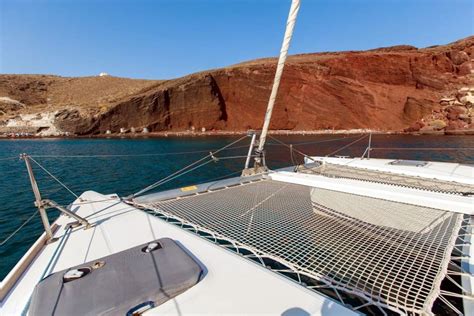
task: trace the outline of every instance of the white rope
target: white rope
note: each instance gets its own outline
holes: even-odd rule
[[[140,157],[169,156],[178,155],[185,155],[203,153],[216,152],[217,148],[200,150],[191,151],[173,152],[161,153],[139,154],[108,154],[86,155],[29,155],[29,157],[45,159],[66,158],[117,158]],[[346,140],[358,137],[359,136],[352,136],[348,137],[343,137],[334,139],[330,139],[317,141],[312,141],[296,143],[293,143],[294,146],[314,144],[337,141],[342,140]],[[226,150],[232,150],[244,148],[248,148],[248,145],[243,145],[241,146],[234,146],[231,148],[226,148]],[[288,146],[283,143],[273,143],[269,142],[271,143],[266,143],[266,146]],[[9,157],[7,158],[0,158],[2,160],[18,159],[18,157]],[[271,138],[275,139],[274,137]]]
[[[74,196],[78,199],[80,197],[70,189],[62,182],[57,178],[50,172],[44,167],[34,159],[30,156],[29,158],[45,172],[57,182],[64,188]]]
[[[209,154],[202,158],[177,171],[158,181],[133,194],[126,199],[136,197],[157,187],[169,181],[167,179],[175,179],[179,175],[191,168],[195,170],[197,168],[192,168],[197,165],[200,167],[215,160],[211,160],[203,164],[199,164],[202,162],[216,154],[228,148],[246,138],[247,138],[247,134],[233,142],[221,148],[214,152],[209,153]]]
[[[33,155],[29,157],[44,158],[105,158],[138,157],[147,157],[160,156],[181,155],[185,155],[199,153],[206,153],[213,150],[198,150],[194,151],[173,152],[165,153],[161,153],[139,154],[126,154],[94,155]]]
[[[211,159],[200,164],[192,168],[177,174],[175,176],[167,178],[167,179],[162,181],[158,183],[153,187],[153,189],[157,187],[162,185],[191,172],[208,164],[212,162],[216,162],[220,160],[238,159],[247,158],[247,156],[231,156],[227,157],[220,157],[216,159]]]
[[[356,135],[358,136],[342,137],[338,138],[330,139],[315,141],[301,142],[297,143],[293,143],[290,145],[297,146],[313,144],[316,144],[330,142],[338,141],[343,140],[347,140],[357,138],[360,136]],[[287,145],[285,144],[278,144],[268,143],[267,146],[270,145]],[[271,137],[271,138],[276,140],[276,138],[275,137]]]
[[[15,159],[19,159],[17,155],[16,157],[10,157],[0,158],[0,161],[9,160]]]
[[[209,179],[206,180],[206,183],[220,180],[228,178],[234,175],[241,174],[242,170],[239,169],[239,170],[229,173],[225,175]]]
[[[263,150],[271,119],[273,109],[279,86],[281,78],[288,52],[296,20],[300,6],[300,0],[292,0],[292,2],[287,22],[285,34],[281,49],[272,89],[268,104],[261,136],[260,137],[258,151],[262,151]]]
[[[364,135],[358,139],[338,149],[326,155],[326,157],[332,156],[333,155],[341,151],[346,148],[347,148],[360,141],[368,137],[368,133],[367,135]]]
[[[338,299],[344,302],[346,297],[356,296],[380,309],[380,314],[385,309],[401,313],[428,313],[431,309],[429,302],[439,294],[438,276],[442,276],[442,266],[449,258],[462,218],[461,214],[396,202],[321,189],[267,180],[263,180],[190,196],[163,201],[153,201],[140,205],[179,221],[177,225],[186,225],[231,243],[240,249],[243,243],[245,248],[262,257],[273,258],[293,271],[324,283],[335,290]],[[246,211],[255,209],[255,213]]]
[[[474,186],[467,184],[456,182],[425,178],[420,177],[381,171],[355,167],[351,166],[334,164],[326,162],[324,165],[319,165],[315,167],[301,165],[302,168],[298,168],[298,172],[321,175],[327,177],[333,178],[350,179],[360,181],[375,183],[380,183],[386,185],[406,187],[421,190],[440,192],[447,194],[459,194],[465,196],[474,195]]]
[[[270,138],[287,147],[290,149],[290,154],[292,155],[293,152],[295,152],[303,156],[304,157],[309,159],[315,162],[317,161],[315,159],[300,151],[294,148],[293,149],[293,144],[291,144],[289,145],[278,139],[274,137],[270,136],[269,136]]]

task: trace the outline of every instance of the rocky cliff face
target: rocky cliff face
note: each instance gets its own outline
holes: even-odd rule
[[[459,88],[474,86],[473,60],[474,56],[474,36],[447,45],[421,49],[409,46],[398,46],[367,51],[295,55],[290,57],[285,68],[272,122],[271,129],[288,130],[352,129],[373,129],[383,131],[402,131],[430,115],[439,108],[439,101],[444,96],[454,94]],[[60,107],[56,122],[60,129],[79,134],[101,134],[107,131],[118,132],[122,128],[139,130],[146,127],[149,131],[180,131],[197,129],[235,131],[261,128],[275,70],[276,59],[261,59],[225,68],[195,74],[174,80],[137,85],[137,89],[110,99],[108,105],[100,110],[90,110],[85,114],[81,107]],[[15,98],[10,94],[4,95],[0,97],[8,97],[26,104],[24,99]],[[69,102],[74,105],[74,98]]]
[[[49,135],[47,129],[53,136],[67,132],[83,134],[94,123],[95,117],[113,108],[117,102],[138,93],[144,89],[160,84],[160,81],[142,80],[136,80],[106,76],[73,78],[67,78],[49,75],[0,75],[0,133],[19,132],[34,134],[40,132],[44,135]]]
[[[457,91],[440,99],[440,102],[430,107],[423,116],[406,130],[409,132],[420,132],[425,133],[443,131],[447,134],[454,134],[468,132],[474,135],[474,87],[462,87]]]
[[[227,120],[226,107],[219,88],[212,75],[208,74],[200,74],[168,82],[134,96],[119,103],[108,111],[98,116],[88,129],[84,130],[85,133],[104,133],[108,130],[117,132],[122,128],[128,129],[135,128],[147,128],[151,131],[174,130],[186,130],[196,126],[220,130],[225,129]]]

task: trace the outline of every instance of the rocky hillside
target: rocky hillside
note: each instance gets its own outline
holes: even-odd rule
[[[418,132],[425,133],[438,132],[442,131],[447,134],[452,134],[465,133],[474,134],[474,87],[462,87],[457,91],[448,96],[441,99],[438,105],[433,106],[430,113],[424,116],[404,131],[411,132]]]
[[[470,101],[461,105],[467,110],[451,126],[445,107],[439,105],[443,98],[455,98],[460,88],[474,87],[474,36],[446,45],[420,49],[410,46],[399,46],[363,51],[296,55],[289,58],[284,72],[271,127],[273,129],[294,131],[368,129],[383,131],[416,131],[456,129],[469,130],[474,128],[471,119]],[[174,80],[158,81],[135,80],[111,77],[68,78],[46,76],[0,75],[0,126],[5,130],[33,124],[32,117],[40,121],[47,115],[54,113],[50,130],[56,133],[67,132],[82,135],[112,133],[123,131],[140,131],[146,128],[149,132],[194,130],[239,131],[261,128],[262,122],[274,75],[276,60],[271,58],[257,60],[219,69],[194,74]],[[424,128],[431,125],[427,121],[441,120],[446,124],[442,127]]]

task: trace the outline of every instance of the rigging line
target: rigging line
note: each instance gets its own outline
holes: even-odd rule
[[[293,146],[294,145],[290,144],[289,153],[290,151],[290,159],[293,166],[297,166],[296,165],[293,153]]]
[[[339,152],[346,148],[347,148],[360,141],[366,138],[370,134],[365,134],[367,135],[364,135],[358,139],[338,149],[337,150],[330,153],[325,156],[326,157],[328,157],[334,155],[334,154]]]
[[[0,158],[0,162],[1,161],[7,160],[18,159],[18,156],[14,157],[8,157]]]
[[[316,162],[316,160],[302,152],[300,150],[296,149],[293,147],[274,137],[270,135],[268,135],[268,137],[287,147],[291,150],[297,153],[298,153],[306,158],[307,158],[313,161],[314,162]]]
[[[175,179],[206,165],[212,162],[216,162],[220,160],[236,159],[243,158],[247,158],[246,154],[243,156],[236,156],[222,157],[218,157],[217,160],[211,159],[200,164],[194,167],[176,175],[167,179],[156,185],[153,189],[164,184],[169,182]],[[252,157],[256,157],[254,154]]]
[[[39,158],[115,158],[138,157],[146,157],[161,156],[182,155],[200,153],[209,153],[218,149],[214,149],[198,150],[194,151],[172,152],[167,153],[133,154],[125,154],[95,155],[30,155],[30,157]],[[227,150],[232,150],[242,148],[248,148],[248,145],[243,145],[241,146],[236,146],[231,148],[227,148]]]
[[[281,48],[274,79],[270,96],[268,102],[261,134],[260,135],[258,147],[258,153],[263,151],[265,142],[270,125],[273,110],[275,102],[279,88],[280,82],[287,57],[289,48],[293,33],[296,21],[300,6],[300,0],[292,0],[289,15],[288,15],[285,33]]]
[[[81,198],[80,199],[81,201],[79,202],[74,201],[73,206],[77,206],[90,204],[106,202],[113,201],[118,202],[120,201],[120,197],[110,197],[112,198],[107,198],[99,200],[89,200]]]
[[[210,157],[212,158],[213,154],[217,153],[227,148],[240,141],[247,136],[245,136],[227,145],[213,153],[211,152],[206,156],[183,168],[166,177],[144,189],[136,193],[131,196],[132,198],[152,189],[155,188],[160,185],[165,181],[166,183],[169,178],[174,179],[174,176],[199,163]],[[215,160],[210,160],[213,161]]]
[[[206,183],[209,182],[217,181],[223,179],[224,179],[230,176],[241,173],[243,171],[239,170],[238,171],[232,172],[223,176],[221,176],[213,178],[206,180]],[[248,156],[242,156],[240,157],[222,157],[225,158],[245,158]],[[208,164],[208,162],[207,162],[195,168],[196,169],[201,166]],[[176,178],[182,175],[179,175],[174,178]],[[189,170],[190,173],[193,170]],[[172,179],[168,180],[171,181]],[[210,162],[213,160],[209,161]],[[219,159],[221,159],[220,157]],[[186,173],[188,173],[187,171]]]
[[[192,163],[187,166],[182,168],[166,177],[154,183],[135,193],[128,197],[126,198],[133,198],[146,192],[157,187],[158,186],[162,184],[162,182],[166,181],[170,178],[171,178],[200,163],[206,159],[219,152],[230,147],[244,139],[248,137],[247,135],[246,135],[242,137],[221,148],[214,152],[209,153],[209,154],[202,158]]]
[[[79,196],[70,189],[62,182],[57,178],[50,172],[44,167],[34,159],[30,156],[29,158],[45,172],[50,176],[64,188],[74,196],[78,199],[79,199]]]
[[[242,170],[239,170],[232,172],[223,176],[221,176],[205,180],[207,182],[205,183],[216,181],[223,179],[224,179],[233,175],[238,174],[242,172]]]
[[[296,143],[292,143],[291,145],[296,146],[314,144],[316,144],[330,142],[343,140],[347,140],[357,138],[360,136],[358,135],[356,136],[343,137],[339,138],[331,139],[316,141],[312,141]],[[268,143],[265,145],[277,145],[281,146],[281,144]]]
[[[87,155],[30,155],[30,157],[37,158],[47,159],[74,158],[116,158],[139,157],[168,156],[177,155],[182,155],[202,153],[207,153],[216,150],[215,148],[213,149],[200,150],[192,151],[174,152],[162,153],[138,154],[109,154]],[[296,146],[329,142],[350,139],[354,138],[359,136],[353,136],[349,137],[346,137],[326,140],[295,143],[292,145]],[[243,148],[248,148],[248,145],[243,145],[241,146],[235,146],[231,148],[227,148],[226,150],[233,150]],[[283,144],[273,143],[267,143],[266,146],[283,146]],[[15,159],[19,157],[9,157],[7,158],[0,158],[1,160]]]
[[[221,160],[225,160],[234,159],[245,158],[248,156],[246,155],[242,155],[238,156],[230,156],[218,157],[214,157],[218,160],[216,161]],[[257,157],[257,155],[252,155],[249,157]]]
[[[205,153],[210,151],[208,150],[200,150],[196,151],[176,152],[165,153],[147,154],[122,154],[100,155],[33,155],[29,157],[44,158],[109,158],[132,157],[142,157],[161,156],[176,155],[180,155],[198,153]]]
[[[164,180],[159,183],[155,184],[152,188],[146,190],[148,191],[154,189],[159,186],[160,186],[186,174],[195,170],[208,164],[212,162],[214,162],[215,161],[211,159],[195,166],[192,168],[177,174]],[[136,197],[138,195],[134,195],[130,198]]]
[[[37,208],[27,220],[26,220],[13,232],[5,239],[1,242],[0,241],[0,246],[2,246],[15,235],[28,223],[32,220],[38,211],[38,209]]]

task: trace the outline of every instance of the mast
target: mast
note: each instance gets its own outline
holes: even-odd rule
[[[263,126],[261,134],[259,140],[259,145],[257,151],[258,155],[262,155],[270,123],[274,105],[278,90],[284,66],[287,56],[296,20],[300,6],[300,0],[293,0],[290,8],[289,15],[287,21],[286,29],[279,57],[278,62],[270,97],[268,103]]]

